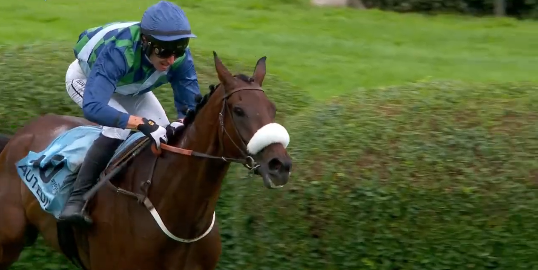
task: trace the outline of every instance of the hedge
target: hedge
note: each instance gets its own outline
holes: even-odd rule
[[[363,4],[368,8],[378,8],[384,10],[390,10],[398,12],[410,12],[433,13],[457,13],[476,16],[490,16],[494,15],[494,6],[495,0],[362,0]],[[505,0],[505,5],[506,15],[522,19],[538,19],[538,0]]]
[[[223,242],[223,253],[218,269],[328,269],[419,269],[423,270],[454,269],[534,269],[538,263],[538,192],[536,188],[538,177],[538,124],[538,86],[524,83],[487,85],[452,82],[432,82],[374,89],[359,89],[353,94],[325,103],[294,110],[295,100],[308,100],[304,97],[277,101],[278,106],[288,108],[286,121],[291,137],[289,149],[295,163],[291,181],[284,189],[266,190],[259,179],[246,178],[243,171],[235,167],[226,178],[217,211]],[[12,84],[0,104],[0,115],[14,125],[21,125],[24,118],[46,111],[76,113],[65,97],[62,81],[66,63],[48,68],[49,75],[36,71],[40,80],[31,76]],[[24,252],[24,258],[14,269],[33,267],[41,269],[60,269],[59,264],[66,264],[65,260],[51,257],[47,247],[37,246]],[[17,63],[20,57],[8,61],[9,69],[0,68],[0,80],[13,79],[26,65]],[[27,61],[42,61],[23,57]]]
[[[234,226],[226,239],[224,255],[220,269],[511,269],[535,269],[538,264],[538,195],[538,139],[538,85],[523,84],[470,85],[452,82],[437,82],[376,89],[363,89],[322,106],[315,106],[290,121],[291,144],[290,149],[295,161],[292,181],[283,191],[271,192],[263,190],[258,182],[233,185],[236,192]]]

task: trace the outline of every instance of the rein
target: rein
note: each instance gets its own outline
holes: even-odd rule
[[[259,166],[255,161],[253,157],[245,153],[234,141],[224,126],[224,112],[226,108],[228,98],[235,93],[241,91],[246,90],[263,91],[262,87],[247,87],[239,87],[227,93],[224,88],[223,104],[219,116],[219,123],[221,127],[221,131],[219,137],[220,152],[224,154],[223,134],[226,134],[230,140],[243,155],[242,159],[215,156],[169,145],[165,143],[160,143],[161,148],[156,148],[155,144],[148,138],[144,138],[142,143],[135,147],[126,154],[123,159],[119,160],[120,165],[115,168],[109,173],[105,175],[106,170],[101,173],[100,180],[94,187],[83,196],[86,201],[85,209],[91,197],[96,193],[99,188],[106,184],[116,192],[136,199],[147,208],[161,229],[167,236],[176,241],[186,243],[196,242],[206,236],[212,230],[215,220],[215,212],[213,213],[212,222],[206,231],[201,235],[193,239],[182,239],[172,234],[166,227],[154,206],[148,198],[148,190],[151,184],[157,161],[161,155],[163,150],[187,156],[191,156],[212,159],[219,159],[225,162],[234,162],[242,164],[248,169],[255,174],[259,174],[258,170]],[[127,161],[138,155],[148,144],[151,144],[151,149],[155,156],[154,162],[147,180],[142,182],[141,186],[142,194],[129,191],[115,186],[108,181],[123,169],[128,162]],[[238,131],[236,126],[234,125],[235,132],[240,138],[244,150],[248,148]],[[233,121],[233,115],[227,110]]]

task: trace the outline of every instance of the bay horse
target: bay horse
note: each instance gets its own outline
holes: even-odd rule
[[[274,103],[265,95],[262,85],[266,71],[265,56],[257,61],[252,78],[242,74],[232,75],[213,51],[216,71],[219,81],[199,102],[196,109],[187,113],[184,129],[178,134],[171,134],[169,141],[158,149],[146,139],[142,139],[115,163],[106,168],[108,180],[103,179],[103,173],[96,187],[86,194],[90,199],[86,209],[90,213],[93,223],[90,227],[83,228],[64,224],[42,209],[36,198],[23,183],[14,164],[31,151],[41,151],[63,132],[76,127],[95,124],[79,117],[49,114],[38,117],[18,130],[9,140],[0,154],[0,270],[4,270],[17,261],[22,250],[35,242],[38,234],[42,235],[46,243],[58,252],[62,253],[81,269],[102,270],[140,270],[167,269],[212,270],[216,268],[221,252],[221,241],[215,215],[215,210],[222,182],[232,162],[237,162],[261,177],[266,188],[281,187],[287,183],[291,172],[292,161],[286,150],[289,140],[289,135],[285,128],[274,122],[276,111]]]

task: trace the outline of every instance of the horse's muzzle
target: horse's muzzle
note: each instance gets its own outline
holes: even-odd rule
[[[272,158],[268,163],[264,164],[260,164],[258,171],[262,177],[264,185],[267,188],[274,189],[283,187],[288,181],[291,174],[292,162],[290,157],[286,157],[284,158]]]
[[[247,146],[248,152],[255,155],[255,159],[259,166],[256,172],[262,176],[264,184],[267,188],[280,188],[288,182],[292,166],[292,161],[286,150],[289,143],[289,135],[287,131],[282,125],[275,123],[270,123],[257,130],[250,140]]]

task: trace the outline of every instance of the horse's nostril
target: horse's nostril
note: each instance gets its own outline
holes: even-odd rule
[[[287,171],[289,172],[291,168],[291,163],[289,162],[282,162],[281,160],[277,158],[273,158],[269,163],[268,166],[270,170],[275,171]]]
[[[281,169],[282,164],[278,158],[274,158],[272,159],[271,159],[268,165],[269,169],[273,171],[277,171]]]

